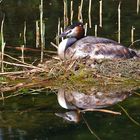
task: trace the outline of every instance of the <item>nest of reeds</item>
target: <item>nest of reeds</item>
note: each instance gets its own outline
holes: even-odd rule
[[[98,61],[86,59],[78,60],[68,60],[62,61],[58,59],[51,59],[49,60],[48,60],[42,64],[38,64],[38,66],[29,67],[24,69],[21,73],[16,71],[12,73],[9,73],[1,75],[1,84],[0,89],[2,92],[6,92],[34,88],[48,87],[53,89],[54,88],[63,86],[71,88],[79,87],[77,88],[87,87],[91,85],[97,86],[97,87],[101,85],[123,85],[120,87],[129,88],[139,88],[140,82],[140,60],[138,59],[116,60],[98,60]]]

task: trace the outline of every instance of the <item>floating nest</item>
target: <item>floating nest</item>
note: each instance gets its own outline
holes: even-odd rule
[[[104,86],[106,89],[107,85],[113,85],[117,87],[117,89],[119,84],[122,89],[130,88],[128,89],[139,88],[140,86],[140,60],[138,59],[116,60],[91,60],[87,59],[77,60],[69,61],[71,60],[62,61],[58,59],[51,59],[46,61],[42,64],[38,64],[37,66],[34,66],[23,68],[23,71],[19,72],[14,71],[14,72],[7,73],[0,75],[1,81],[0,89],[2,92],[15,91],[22,89],[38,88],[43,87],[57,88],[63,86],[70,88],[77,88],[81,89],[86,87],[87,88],[94,85],[95,86],[100,87],[100,85]]]

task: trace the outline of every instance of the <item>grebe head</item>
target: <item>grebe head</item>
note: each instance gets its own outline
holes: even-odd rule
[[[74,24],[69,26],[65,28],[64,32],[59,36],[63,37],[73,37],[79,39],[83,37],[84,37],[85,31],[82,23],[78,22],[79,23],[74,23]]]

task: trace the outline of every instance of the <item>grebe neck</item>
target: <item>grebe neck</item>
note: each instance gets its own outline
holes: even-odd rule
[[[65,39],[59,44],[58,49],[58,54],[60,58],[64,59],[65,57],[65,51],[77,41],[77,38],[73,37],[70,37]]]

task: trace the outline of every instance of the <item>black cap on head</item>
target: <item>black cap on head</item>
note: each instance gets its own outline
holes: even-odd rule
[[[76,22],[71,25],[65,28],[65,30],[72,29],[76,27],[77,26],[82,26],[83,28],[83,23],[79,22]]]

